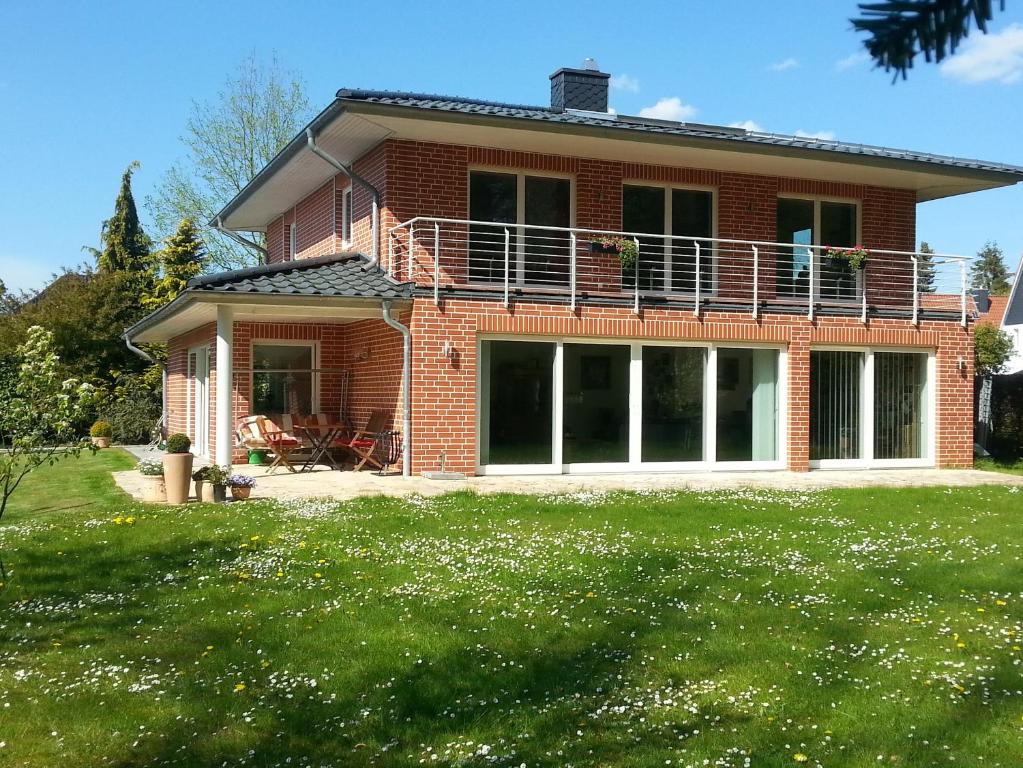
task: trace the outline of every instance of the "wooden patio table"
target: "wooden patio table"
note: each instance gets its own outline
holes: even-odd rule
[[[350,430],[350,425],[342,422],[324,424],[294,425],[294,431],[304,433],[309,440],[312,449],[309,457],[299,470],[299,472],[311,471],[320,462],[328,463],[341,472],[343,468],[331,454],[330,449],[342,434]]]

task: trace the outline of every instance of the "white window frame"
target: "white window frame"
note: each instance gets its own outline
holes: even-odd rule
[[[210,420],[210,387],[211,375],[210,344],[193,346],[186,350],[186,432],[189,436],[198,455],[204,457],[209,454]],[[204,372],[205,382],[203,386],[206,401],[201,405],[198,396],[199,384],[198,369],[201,365]],[[205,434],[200,433],[195,422],[199,414],[204,411]],[[195,356],[197,367],[193,369],[192,362],[193,355]]]
[[[784,199],[810,201],[814,203],[813,234],[811,245],[816,247],[812,249],[814,282],[811,288],[813,300],[817,302],[821,299],[820,290],[820,280],[822,268],[822,255],[819,249],[827,244],[821,242],[821,203],[851,204],[855,207],[856,225],[854,245],[862,243],[862,229],[863,225],[862,208],[862,200],[855,198],[810,195],[794,193],[778,193],[776,202]],[[861,303],[864,287],[862,271],[856,270],[856,278],[857,296],[849,299],[827,299],[829,304],[840,305],[844,304],[857,305]],[[777,206],[775,217],[777,222]]]
[[[711,239],[716,241],[718,237],[719,218],[718,213],[718,188],[713,186],[699,185],[683,185],[632,178],[623,179],[622,186],[623,205],[625,186],[655,188],[664,190],[663,228],[667,236],[687,237],[690,233],[675,233],[673,226],[672,192],[675,190],[686,191],[707,192],[711,193],[712,217]],[[664,247],[664,279],[662,292],[666,295],[692,295],[691,293],[672,290],[672,268],[671,249],[674,241],[667,240]],[[716,295],[718,290],[718,266],[716,242],[711,249],[711,255],[713,267],[711,289],[705,294],[701,288],[701,295]],[[624,232],[624,218],[622,224]],[[652,237],[658,236],[651,233]]]
[[[352,206],[352,187],[350,185],[342,191],[341,212],[341,242],[342,248],[347,249],[352,247],[352,220],[354,213]]]
[[[819,459],[810,461],[810,469],[863,469],[902,468],[928,468],[936,466],[937,414],[937,371],[935,350],[926,348],[902,347],[823,346],[813,345],[810,352],[854,352],[863,355],[860,380],[860,431],[859,459]],[[874,459],[874,354],[891,353],[927,355],[926,380],[924,386],[924,410],[925,438],[923,442],[923,456],[919,458],[899,459]]]
[[[294,260],[296,258],[298,250],[298,239],[296,223],[294,221],[289,224],[289,237],[288,242],[289,248],[288,261]]]
[[[783,470],[787,465],[788,425],[788,350],[785,344],[735,341],[693,342],[673,340],[527,336],[500,334],[484,334],[477,337],[476,372],[476,473],[482,475],[597,474],[601,473],[766,470]],[[553,397],[554,403],[552,423],[553,454],[551,464],[509,465],[482,464],[482,410],[485,399],[482,363],[482,344],[491,341],[536,342],[555,345],[553,364]],[[630,348],[629,388],[629,458],[626,462],[565,464],[563,455],[564,409],[564,344],[616,345]],[[641,461],[642,439],[642,348],[656,346],[706,349],[703,410],[703,459],[698,461],[646,462]],[[769,461],[720,461],[716,460],[717,390],[717,352],[718,348],[737,349],[772,349],[778,351],[776,459]]]
[[[254,346],[266,346],[306,347],[312,350],[312,363],[314,371],[311,375],[311,409],[313,413],[320,413],[320,392],[319,379],[320,357],[320,342],[315,340],[298,340],[267,338],[254,338],[250,341],[249,352],[250,363],[248,401],[250,410],[254,407],[254,395],[253,391],[255,375],[258,371],[254,367]]]
[[[576,192],[577,186],[575,174],[493,166],[483,165],[471,165],[468,169],[466,179],[466,216],[471,210],[471,175],[478,172],[516,176],[516,221],[504,224],[517,231],[514,271],[514,277],[509,283],[516,286],[525,286],[526,264],[526,228],[532,226],[525,223],[526,202],[525,197],[526,177],[569,180],[569,188],[570,216],[568,228],[572,229],[576,228]],[[495,222],[494,226],[500,226],[502,222]]]

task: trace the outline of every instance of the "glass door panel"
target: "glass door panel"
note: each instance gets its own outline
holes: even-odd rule
[[[485,172],[471,172],[470,179],[469,217],[472,221],[495,222],[515,224],[517,216],[517,176],[512,174]],[[470,280],[478,282],[503,282],[505,277],[505,227],[475,224],[469,226],[468,264]],[[512,226],[509,261],[511,271],[516,267],[516,230]]]
[[[775,461],[778,456],[778,351],[773,349],[719,348],[717,352],[717,379],[716,383],[717,413],[716,435],[717,442],[716,457],[718,461]]]
[[[598,463],[627,462],[629,457],[629,373],[631,353],[629,345],[564,344],[563,420],[563,454],[565,463]]]
[[[900,459],[923,458],[925,454],[926,436],[926,388],[928,355],[918,353],[875,352],[874,357],[874,459]]]
[[[624,185],[623,190],[623,231],[628,232],[661,235],[665,234],[665,188],[630,185]],[[647,237],[639,239],[640,245],[639,259],[636,267],[623,272],[623,285],[628,288],[635,288],[636,273],[638,268],[640,290],[665,291],[665,275],[666,243],[663,238]]]
[[[864,355],[859,352],[833,351],[812,351],[811,356],[810,385],[810,460],[857,459],[861,458],[861,380]]]
[[[643,380],[641,461],[648,462],[699,461],[703,459],[704,385],[706,351],[702,348],[645,346],[642,352],[642,370]]]
[[[526,283],[532,285],[567,286],[569,281],[569,261],[570,237],[567,232],[536,230],[526,230],[524,238],[524,271]],[[567,179],[526,176],[525,181],[525,225],[546,226],[567,228],[571,226],[571,182]]]
[[[814,211],[814,203],[810,200],[780,198],[777,203],[777,237],[779,243],[792,243],[793,247],[781,250],[777,257],[777,290],[779,295],[803,299],[808,298],[810,262],[812,258],[812,249],[806,246],[813,245]]]
[[[856,209],[855,204],[821,201],[820,206],[820,224],[821,228],[820,245],[846,248],[856,245],[857,232]],[[831,259],[823,257],[820,267],[820,296],[825,299],[854,300],[857,296],[858,272],[852,269],[844,259]]]
[[[711,238],[713,234],[713,194],[707,191],[674,189],[672,193],[672,234],[690,237]],[[684,241],[672,240],[672,254],[671,291],[695,293],[696,241]],[[714,259],[713,247],[704,241],[700,246],[700,260],[701,292],[713,291]]]
[[[480,464],[501,465],[553,464],[554,366],[556,345],[552,343],[503,341],[484,341],[482,345],[481,372],[481,415]]]

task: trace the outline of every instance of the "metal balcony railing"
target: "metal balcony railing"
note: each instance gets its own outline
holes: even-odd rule
[[[662,302],[690,309],[697,317],[708,308],[748,312],[755,317],[765,310],[804,314],[812,319],[817,313],[853,315],[865,321],[870,315],[910,317],[918,323],[922,316],[958,317],[965,326],[968,312],[966,271],[968,258],[953,255],[869,249],[863,267],[856,269],[826,246],[514,224],[417,216],[388,230],[388,271],[393,278],[432,289],[436,303],[450,289],[497,293],[507,307],[516,296],[539,294],[566,296],[573,309],[582,301],[606,299],[628,300],[637,314],[644,303]]]

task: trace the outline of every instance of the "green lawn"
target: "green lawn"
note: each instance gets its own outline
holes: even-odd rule
[[[7,766],[796,766],[1023,766],[1023,550],[1019,528],[1023,496],[1008,488],[874,490],[797,493],[759,491],[482,498],[464,494],[431,499],[149,508],[130,503],[115,490],[106,472],[131,464],[122,453],[109,451],[38,474],[0,531],[5,560],[14,572],[0,595],[0,765]]]
[[[975,468],[979,470],[1001,472],[1011,474],[1023,474],[1023,459],[1009,459],[981,458],[974,461]]]

